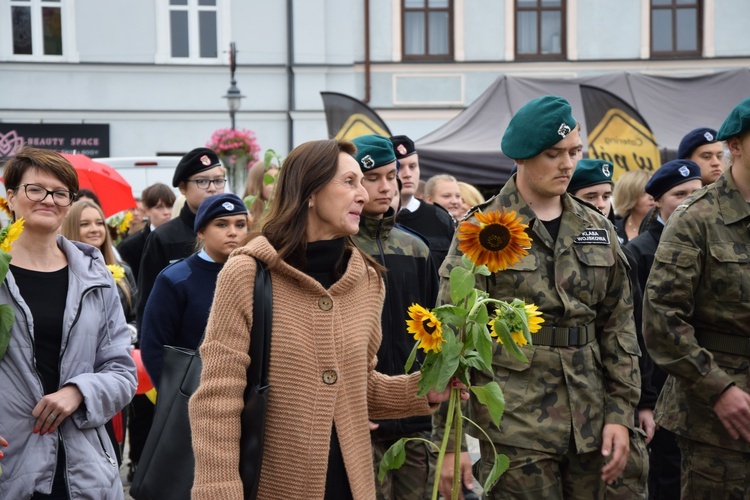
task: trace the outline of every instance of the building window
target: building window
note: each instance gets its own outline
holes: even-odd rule
[[[515,53],[517,59],[562,59],[566,58],[565,0],[515,0]]]
[[[691,56],[700,55],[700,49],[702,41],[701,18],[701,2],[697,0],[651,0],[651,56],[673,56],[678,55]]]
[[[169,0],[170,46],[170,54],[172,58],[210,58],[214,59],[218,57],[217,0]]]
[[[453,60],[453,12],[452,0],[402,0],[402,27],[403,55],[404,59]]]
[[[12,35],[12,55],[44,56],[63,56],[63,32],[62,27],[61,0],[10,0]]]

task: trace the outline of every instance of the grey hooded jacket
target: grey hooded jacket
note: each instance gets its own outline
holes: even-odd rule
[[[29,499],[35,492],[50,493],[57,460],[57,447],[63,444],[67,459],[67,489],[71,499],[122,499],[123,491],[113,448],[103,426],[133,398],[136,388],[136,370],[130,351],[130,337],[114,281],[98,249],[85,244],[69,241],[58,235],[57,243],[68,258],[69,281],[60,359],[60,387],[75,384],[85,398],[79,408],[64,420],[56,432],[41,435],[33,433],[35,421],[31,411],[44,395],[41,379],[35,365],[33,320],[10,271],[0,287],[0,303],[13,305],[15,317],[8,349],[0,364],[0,433],[9,443],[0,462],[2,469],[0,476],[0,499]]]

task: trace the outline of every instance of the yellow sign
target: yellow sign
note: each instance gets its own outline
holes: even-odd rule
[[[661,165],[661,157],[654,137],[650,130],[635,120],[621,109],[611,108],[597,125],[588,135],[589,147],[589,157],[611,162],[614,166],[613,180],[616,181],[622,173],[632,170],[643,170],[652,172]]]
[[[379,126],[371,119],[365,115],[360,113],[354,113],[349,117],[336,135],[334,139],[343,140],[350,140],[365,135],[376,134],[388,137],[390,134]]]

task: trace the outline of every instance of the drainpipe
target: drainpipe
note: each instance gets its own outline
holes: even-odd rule
[[[288,116],[288,151],[292,150],[294,146],[294,136],[292,112],[295,108],[295,78],[293,69],[294,63],[294,34],[293,5],[293,0],[287,0],[286,5],[286,11],[287,17],[286,21],[287,37],[287,63],[286,67],[288,94],[287,114]]]
[[[369,0],[364,0],[364,66],[365,92],[363,102],[369,104],[371,96],[370,71],[370,23],[369,16],[370,4]]]

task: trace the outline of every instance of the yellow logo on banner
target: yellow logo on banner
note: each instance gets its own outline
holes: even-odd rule
[[[612,178],[615,182],[623,172],[633,170],[643,170],[652,172],[661,165],[661,157],[654,137],[650,130],[632,118],[624,111],[614,108],[609,110],[598,124],[588,135],[589,145],[589,157],[600,159],[610,162],[616,167]]]
[[[371,119],[365,115],[360,113],[354,113],[348,118],[334,138],[340,140],[350,140],[365,135],[376,134],[388,137],[390,134],[379,126]]]

